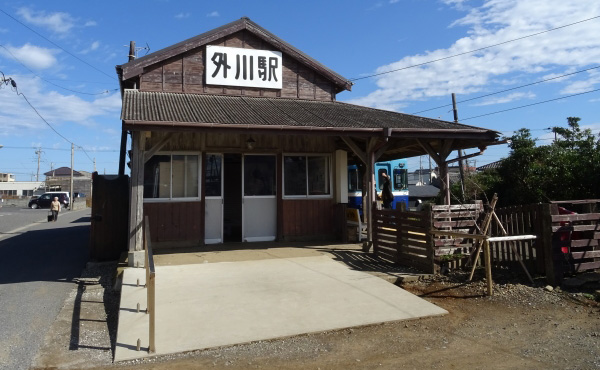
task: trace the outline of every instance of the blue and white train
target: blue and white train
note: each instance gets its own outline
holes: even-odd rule
[[[408,210],[409,193],[408,190],[408,172],[406,159],[400,159],[375,163],[375,180],[377,193],[381,194],[383,183],[383,173],[389,174],[392,184],[392,190],[394,197],[392,204],[392,209],[400,209],[399,203],[404,203]],[[362,216],[363,202],[363,196],[362,192],[363,182],[363,174],[360,168],[354,164],[348,167],[348,184],[349,188],[348,197],[348,208],[358,208]]]

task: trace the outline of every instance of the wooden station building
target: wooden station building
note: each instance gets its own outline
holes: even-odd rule
[[[336,102],[336,94],[351,89],[352,83],[247,18],[241,19],[137,59],[130,56],[130,62],[116,66],[123,97],[120,172],[124,173],[126,134],[131,133],[131,182],[129,251],[141,250],[143,216],[148,215],[153,243],[176,245],[201,245],[210,243],[284,240],[329,239],[339,237],[345,216],[342,210],[347,201],[347,167],[349,162],[363,161],[372,180],[373,162],[429,154],[441,169],[443,178],[450,152],[458,149],[477,148],[481,149],[498,143],[499,133],[491,130],[444,121]]]

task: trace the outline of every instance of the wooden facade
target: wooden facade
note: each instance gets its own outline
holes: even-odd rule
[[[281,168],[283,155],[308,154],[331,154],[336,150],[335,140],[330,137],[319,136],[231,135],[216,133],[176,133],[171,135],[165,132],[152,132],[145,140],[144,152],[147,152],[170,135],[168,140],[157,154],[163,153],[203,153],[272,154],[278,157],[277,194],[278,206],[278,239],[285,240],[336,239],[342,231],[336,216],[338,212],[332,192],[326,199],[319,198],[315,199],[305,198],[296,199],[283,197]],[[202,245],[205,237],[204,222],[204,195],[196,201],[170,202],[172,201],[143,202],[144,215],[149,216],[151,238],[159,247],[167,245],[176,246]],[[251,137],[256,142],[253,150],[249,152],[245,142]],[[336,166],[334,156],[331,156],[332,167]],[[200,168],[206,168],[206,158]],[[333,183],[331,188],[335,188],[337,184]]]
[[[239,95],[278,98],[292,98],[331,101],[335,100],[335,85],[321,74],[311,69],[285,54],[283,58],[283,88],[279,90],[244,87],[232,87],[207,85],[204,70],[206,63],[206,46],[202,46],[183,54],[174,56],[148,68],[139,78],[139,91],[149,91],[179,93],[230,95]],[[247,31],[240,31],[210,43],[209,45],[251,49],[274,50],[273,46]]]
[[[131,133],[131,202],[129,225],[129,252],[142,250],[142,216],[148,215],[153,242],[192,244],[196,245],[215,240],[206,229],[214,217],[211,209],[219,208],[218,197],[205,194],[207,156],[214,154],[241,160],[251,153],[276,157],[276,192],[269,195],[269,212],[276,213],[276,232],[270,231],[277,240],[331,239],[342,235],[343,208],[347,202],[347,179],[344,175],[350,157],[366,165],[371,178],[375,161],[431,154],[440,167],[447,167],[447,158],[452,150],[477,147],[481,149],[498,142],[499,133],[490,130],[336,102],[336,94],[351,89],[352,83],[246,18],[238,20],[138,59],[133,58],[135,47],[130,45],[130,62],[117,67],[123,95],[123,129],[119,172],[123,175],[126,153],[126,133]],[[215,54],[207,61],[207,45],[253,50],[247,53],[232,49],[235,56],[251,54],[258,50],[281,53],[277,68],[281,68],[281,87],[268,84],[269,88],[212,85],[207,83],[207,62],[216,65]],[[190,155],[201,160],[198,197],[145,199],[144,166],[156,155]],[[327,192],[306,190],[306,196],[285,196],[284,161],[305,155],[307,164],[311,155],[328,158],[326,179],[321,181],[329,187]],[[228,189],[241,198],[227,203],[221,195],[223,213],[243,205],[241,186]],[[367,200],[373,201],[373,185],[369,182]],[[272,163],[272,159],[262,158],[263,164]],[[235,85],[238,81],[220,80]],[[254,217],[249,213],[240,217]],[[254,235],[246,240],[260,238]]]

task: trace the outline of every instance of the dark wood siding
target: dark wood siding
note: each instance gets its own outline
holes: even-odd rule
[[[333,199],[284,199],[282,202],[282,218],[283,240],[298,239],[311,239],[323,237],[335,237],[336,233],[334,222],[335,220],[335,207]]]
[[[298,98],[310,100],[324,100],[331,101],[335,99],[335,87],[333,83],[316,72],[293,59],[287,54],[283,54],[283,85],[281,90],[216,86],[205,84],[204,69],[207,62],[205,56],[205,46],[169,59],[149,68],[142,73],[140,81],[140,91],[182,92],[188,93],[205,94],[244,95],[252,96]],[[274,47],[246,31],[241,31],[211,43],[211,45],[255,49],[276,50]]]
[[[149,216],[151,237],[153,242],[179,241],[196,242],[200,243],[203,239],[202,230],[203,232],[204,212],[203,207],[201,202],[162,202],[160,203],[144,203],[144,215]]]

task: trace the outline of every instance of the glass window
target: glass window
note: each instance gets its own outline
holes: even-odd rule
[[[330,158],[327,156],[284,156],[284,195],[289,196],[330,195]]]
[[[173,198],[195,198],[199,197],[198,186],[198,155],[155,155],[146,162],[144,169],[144,198],[162,198],[166,199]]]
[[[276,194],[276,157],[271,155],[248,155],[244,157],[244,196],[270,196]]]
[[[387,170],[385,169],[379,169],[378,172],[378,179],[379,189],[381,190],[383,189],[384,179],[383,175],[384,173],[387,174]]]
[[[393,176],[394,188],[397,190],[404,190],[408,188],[408,181],[407,170],[405,169],[395,169],[393,170],[394,178]]]
[[[198,197],[198,155],[172,155],[172,198],[187,197]]]
[[[222,158],[220,155],[210,154],[207,156],[205,172],[205,196],[221,196],[221,178]]]
[[[308,183],[309,195],[327,195],[330,193],[329,178],[329,157],[323,156],[314,157],[309,155],[308,160]]]
[[[284,159],[284,195],[307,195],[306,186],[306,156],[286,156]]]
[[[144,168],[144,198],[169,198],[170,194],[171,160],[170,155],[155,155],[146,162]]]
[[[362,177],[358,168],[352,168],[348,170],[348,189],[350,192],[354,192],[361,191],[362,189]]]

